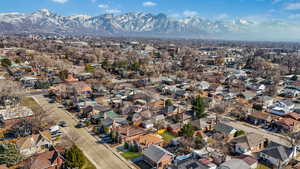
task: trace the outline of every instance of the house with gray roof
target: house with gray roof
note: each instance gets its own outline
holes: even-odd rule
[[[232,159],[230,160],[225,162],[221,164],[218,168],[219,169],[251,169],[250,165],[243,160],[241,159]]]
[[[282,168],[287,165],[292,158],[296,157],[297,153],[296,148],[289,147],[273,142],[271,142],[266,148],[259,153],[259,158],[263,161],[272,165],[275,167],[280,168]]]
[[[161,147],[156,145],[151,145],[150,147],[143,152],[143,160],[147,163],[153,167],[157,168],[159,169],[164,168],[169,165],[170,165],[172,161],[175,156],[174,154],[173,154]]]
[[[267,140],[264,136],[259,134],[253,133],[247,133],[247,134],[239,136],[231,140],[230,143],[232,150],[232,152],[242,154],[248,154],[250,155],[251,153],[259,151],[264,148],[264,146]]]

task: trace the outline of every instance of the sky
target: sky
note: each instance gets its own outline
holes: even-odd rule
[[[94,16],[106,13],[111,13],[118,14],[130,12],[137,12],[164,13],[173,17],[182,17],[198,15],[204,18],[218,20],[242,18],[252,20],[267,20],[272,19],[293,20],[300,21],[300,0],[1,0],[0,13],[13,12],[28,13],[33,12],[39,9],[48,9],[62,15],[71,15],[84,14]]]

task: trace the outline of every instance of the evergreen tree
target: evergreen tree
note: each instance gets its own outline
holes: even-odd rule
[[[1,60],[1,65],[4,67],[10,67],[12,65],[11,60],[10,60],[6,58]]]
[[[197,97],[193,99],[192,104],[192,110],[194,111],[195,115],[198,119],[206,117],[208,115],[205,112],[205,104],[203,98],[201,96],[197,96]]]
[[[0,144],[0,164],[4,164],[8,166],[9,167],[15,165],[20,162],[23,158],[16,146],[15,144],[11,143],[8,143],[4,144]]]
[[[188,138],[192,138],[194,134],[195,131],[193,127],[190,123],[186,124],[185,124],[181,130],[181,135],[187,137]]]
[[[66,158],[66,159],[65,163],[66,167],[73,168],[77,168],[81,169],[84,164],[85,160],[84,154],[82,152],[77,146],[73,145],[70,149],[67,149],[65,154]]]

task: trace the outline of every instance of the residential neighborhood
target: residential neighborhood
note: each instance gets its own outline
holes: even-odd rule
[[[53,169],[67,168],[90,169],[122,169],[128,168],[153,169],[246,169],[299,168],[300,164],[300,68],[299,63],[296,59],[281,56],[291,56],[299,51],[284,48],[278,49],[278,44],[266,43],[260,47],[251,43],[246,47],[235,42],[222,43],[196,42],[192,44],[185,41],[175,40],[171,43],[165,40],[149,39],[96,38],[84,37],[49,37],[40,35],[38,39],[27,36],[3,36],[1,40],[0,56],[1,60],[0,79],[0,168]]]

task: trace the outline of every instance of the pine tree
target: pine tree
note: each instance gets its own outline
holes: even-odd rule
[[[85,159],[84,154],[82,152],[77,146],[73,145],[70,149],[66,150],[66,159],[65,163],[66,167],[73,168],[80,168],[84,165]]]
[[[193,99],[192,104],[192,110],[194,111],[195,115],[198,119],[206,117],[207,115],[205,112],[204,114],[205,110],[205,104],[203,98],[199,96],[197,96],[197,97]]]
[[[20,162],[23,158],[16,146],[15,144],[11,143],[8,143],[4,144],[0,144],[0,164],[4,164],[8,166],[9,167],[15,165]]]

